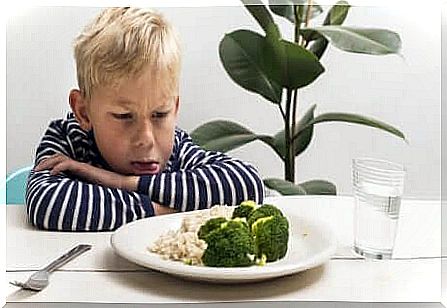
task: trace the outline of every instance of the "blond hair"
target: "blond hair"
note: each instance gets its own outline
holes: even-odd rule
[[[82,95],[89,100],[94,90],[99,86],[115,86],[124,78],[135,77],[149,69],[155,77],[153,82],[158,81],[164,86],[163,90],[177,93],[180,71],[180,46],[178,37],[175,31],[163,16],[159,13],[150,9],[134,8],[108,8],[103,11],[79,34],[74,43],[74,55],[76,63],[78,84]]]

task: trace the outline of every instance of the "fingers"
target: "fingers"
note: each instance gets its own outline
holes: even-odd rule
[[[73,175],[81,179],[91,183],[95,183],[109,187],[116,188],[121,188],[123,182],[125,182],[120,174],[101,169],[73,159],[62,154],[55,154],[41,161],[34,169],[35,171],[50,170],[50,175],[54,176],[66,171],[69,171],[71,175]],[[136,182],[133,186],[137,186]],[[132,181],[133,184],[136,181]]]
[[[38,164],[34,169],[36,171],[40,171],[44,170],[51,169],[57,164],[69,158],[62,154],[55,154],[45,159]]]
[[[165,206],[163,206],[157,203],[153,202],[152,203],[154,210],[156,216],[169,214],[176,213],[176,210]]]
[[[68,159],[66,160],[64,160],[57,163],[53,166],[50,172],[51,175],[56,175],[63,171],[71,170],[72,168],[72,161]]]
[[[56,175],[63,171],[70,170],[74,168],[73,160],[66,156],[62,154],[58,153],[47,158],[40,162],[34,169],[35,171],[50,170],[50,174],[52,175]]]
[[[172,214],[177,212],[176,210],[171,208],[163,207],[163,210],[161,212],[162,215],[168,214]]]

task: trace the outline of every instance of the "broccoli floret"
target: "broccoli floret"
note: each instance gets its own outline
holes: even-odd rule
[[[265,254],[261,254],[263,255],[259,258],[257,258],[256,263],[259,266],[264,266],[266,264],[267,258]]]
[[[241,217],[243,217],[248,218],[248,217],[252,211],[254,211],[256,207],[256,203],[254,201],[248,200],[250,201],[243,201],[239,206],[234,209],[233,213],[232,218]]]
[[[246,218],[236,217],[226,222],[227,225],[231,227],[237,228],[238,227],[246,228],[249,232],[250,230],[248,226]]]
[[[252,233],[254,237],[255,251],[257,257],[262,259],[265,255],[267,262],[270,262],[278,260],[284,257],[287,251],[289,234],[289,225],[287,220],[284,216],[274,215],[257,219],[255,223],[252,226]]]
[[[214,267],[242,267],[254,265],[254,243],[252,235],[246,223],[241,220],[232,220],[220,225],[220,227],[215,229],[208,234],[205,239],[207,247],[202,257],[203,265]]]
[[[257,219],[270,216],[277,216],[275,215],[283,216],[282,212],[276,207],[273,205],[268,204],[264,204],[253,211],[248,217],[247,221],[250,228],[251,228],[253,224]]]
[[[215,229],[219,228],[221,224],[227,222],[227,219],[223,217],[219,217],[215,218],[212,218],[207,221],[206,222],[206,223],[201,226],[197,234],[199,239],[200,239],[204,240],[207,235],[212,231]]]

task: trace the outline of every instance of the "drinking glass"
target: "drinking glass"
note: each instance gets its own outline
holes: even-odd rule
[[[370,259],[391,259],[393,251],[397,230],[401,200],[404,186],[405,169],[401,164],[372,158],[359,158],[353,160],[353,186],[355,199],[354,220],[354,243],[353,248],[354,252]]]

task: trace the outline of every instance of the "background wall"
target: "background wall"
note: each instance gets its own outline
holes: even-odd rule
[[[317,104],[316,114],[327,112],[344,112],[357,113],[379,119],[400,128],[407,136],[409,144],[387,133],[367,127],[341,123],[324,123],[316,126],[314,138],[307,151],[297,159],[297,182],[313,179],[325,179],[335,182],[341,195],[352,194],[350,174],[352,157],[367,156],[387,159],[405,164],[408,171],[405,198],[438,199],[440,195],[441,139],[440,105],[441,49],[441,16],[438,10],[426,10],[422,19],[417,6],[402,8],[394,7],[353,7],[344,25],[370,26],[390,29],[400,33],[403,43],[401,56],[371,56],[351,54],[330,47],[321,61],[327,70],[317,81],[301,92],[300,112],[304,112],[313,104]],[[35,148],[49,121],[62,116],[68,111],[68,91],[76,85],[74,61],[72,57],[71,43],[81,28],[99,12],[99,8],[77,7],[40,7],[20,11],[11,16],[7,22],[7,172],[32,163]],[[189,8],[160,8],[177,28],[183,41],[184,55],[181,90],[181,111],[179,126],[190,131],[202,123],[216,118],[229,119],[240,123],[258,133],[273,134],[280,130],[282,122],[277,108],[257,95],[245,91],[230,80],[219,61],[218,44],[225,33],[240,28],[260,30],[255,21],[243,7],[193,7]],[[282,177],[283,165],[271,150],[258,141],[231,152],[232,155],[256,164],[264,177]],[[289,39],[293,31],[288,22],[276,18]]]

